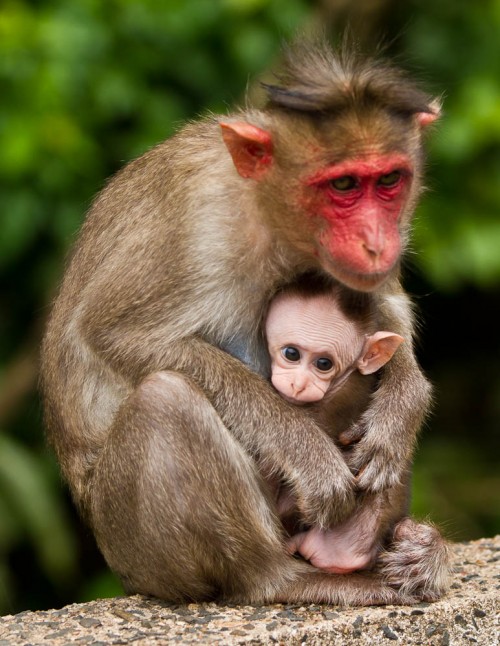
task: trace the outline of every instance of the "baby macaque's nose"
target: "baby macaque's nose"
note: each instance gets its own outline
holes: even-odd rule
[[[308,379],[306,375],[298,372],[294,377],[292,384],[291,384],[293,392],[296,394],[303,392],[307,386],[308,382]]]

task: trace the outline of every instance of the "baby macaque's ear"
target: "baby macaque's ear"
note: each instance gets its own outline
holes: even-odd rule
[[[364,375],[372,374],[388,362],[392,357],[399,346],[404,340],[400,335],[394,333],[382,331],[378,331],[372,335],[367,336],[365,342],[361,357],[357,362],[357,367],[360,373]]]

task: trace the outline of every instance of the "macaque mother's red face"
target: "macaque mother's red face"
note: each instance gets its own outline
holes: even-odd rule
[[[344,283],[353,287],[369,289],[378,285],[397,263],[401,253],[401,241],[399,227],[402,210],[407,200],[412,177],[411,161],[404,155],[396,154],[384,155],[375,154],[357,159],[350,159],[322,170],[306,180],[304,188],[304,208],[314,224],[317,253],[323,266]]]

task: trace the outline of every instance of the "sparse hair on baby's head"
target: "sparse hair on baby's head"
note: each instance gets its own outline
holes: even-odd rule
[[[309,272],[298,276],[294,281],[281,286],[276,292],[273,298],[288,297],[295,297],[307,300],[322,296],[331,297],[337,304],[339,308],[346,317],[359,324],[365,333],[370,332],[375,316],[375,311],[371,294],[359,292],[346,288],[327,276],[314,272]]]

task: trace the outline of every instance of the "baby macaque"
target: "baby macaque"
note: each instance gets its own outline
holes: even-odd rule
[[[403,340],[400,335],[380,330],[372,334],[365,334],[358,324],[343,312],[334,294],[325,293],[312,296],[281,292],[271,304],[266,323],[266,333],[271,360],[272,374],[271,380],[275,388],[287,401],[298,404],[320,401],[328,391],[331,396],[343,386],[354,371],[367,375],[374,373],[389,361]]]
[[[265,324],[266,335],[271,362],[271,382],[282,397],[291,403],[302,405],[324,401],[317,407],[316,416],[326,431],[339,441],[339,423],[346,411],[339,410],[334,397],[341,395],[351,416],[361,414],[375,385],[373,378],[366,377],[362,384],[359,375],[373,375],[390,360],[403,340],[400,335],[386,331],[371,331],[375,323],[368,296],[350,295],[338,288],[306,280],[298,284],[293,284],[281,290],[270,305]],[[326,529],[317,527],[303,528],[297,519],[293,493],[277,479],[266,478],[277,501],[278,512],[285,527],[291,535],[287,542],[288,549],[293,553],[297,552],[317,567],[327,572],[341,574],[369,567],[376,558],[385,529],[380,521],[394,510],[384,509],[394,498],[384,499],[380,496],[371,496],[359,505],[353,516],[342,524]],[[357,402],[360,410],[354,410]]]

